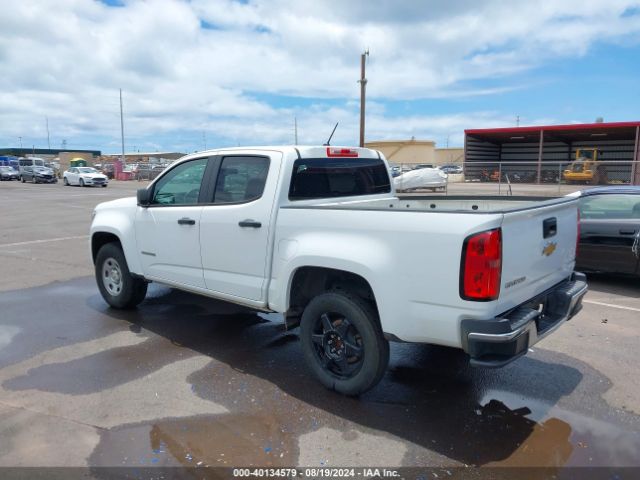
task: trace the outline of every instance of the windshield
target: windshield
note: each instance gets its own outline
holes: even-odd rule
[[[571,170],[574,172],[579,173],[583,171],[584,169],[584,163],[582,162],[575,162],[572,166]]]
[[[78,169],[80,173],[88,173],[86,174],[94,173],[98,173],[96,169],[89,167],[80,167],[82,168],[78,168]]]
[[[320,159],[300,159],[295,161],[293,171],[289,193],[289,200],[300,200],[318,198],[328,198],[386,193],[391,192],[389,175],[383,161],[378,159],[346,158],[322,158]]]
[[[579,158],[583,158],[588,160],[592,160],[594,152],[591,150],[579,150],[578,153],[577,157]]]

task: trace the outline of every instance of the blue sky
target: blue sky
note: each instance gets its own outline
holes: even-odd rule
[[[505,79],[505,83],[515,86],[522,85],[520,89],[494,95],[464,98],[459,101],[443,100],[438,101],[435,106],[439,112],[450,112],[454,109],[494,109],[519,115],[523,121],[530,122],[540,119],[552,119],[555,123],[590,122],[600,115],[608,121],[640,120],[640,85],[637,80],[640,76],[640,45],[636,44],[625,46],[603,44],[594,46],[585,56],[553,61],[525,73]]]
[[[55,1],[12,2],[0,20],[0,59],[4,73],[0,78],[0,146],[18,146],[20,136],[24,146],[47,147],[45,117],[48,121],[52,146],[59,147],[64,139],[68,147],[119,151],[120,139],[118,88],[123,88],[126,150],[188,152],[217,146],[293,143],[293,118],[297,118],[300,143],[321,143],[338,120],[340,124],[334,141],[345,144],[357,143],[359,103],[359,56],[366,47],[372,51],[368,63],[367,140],[415,138],[435,140],[440,145],[461,146],[464,128],[514,126],[518,115],[522,124],[590,122],[601,115],[607,121],[640,120],[640,1],[630,0],[576,0],[554,1],[460,0],[352,2],[305,0],[292,1],[174,0],[67,0]]]

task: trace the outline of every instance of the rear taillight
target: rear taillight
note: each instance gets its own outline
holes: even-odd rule
[[[468,236],[463,244],[460,283],[460,295],[463,299],[477,301],[489,301],[498,298],[500,287],[502,259],[501,236],[500,228]]]

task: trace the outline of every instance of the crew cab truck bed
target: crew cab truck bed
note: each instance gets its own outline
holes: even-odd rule
[[[386,161],[379,152],[366,149],[335,147],[261,147],[218,150],[190,155],[177,162],[134,199],[122,199],[97,206],[91,229],[91,248],[99,289],[110,306],[128,308],[143,300],[147,282],[152,281],[263,310],[284,313],[288,328],[299,325],[304,357],[315,376],[328,387],[347,394],[358,394],[374,386],[384,373],[388,360],[388,340],[439,344],[464,349],[476,366],[501,366],[526,353],[529,347],[577,313],[587,286],[583,275],[574,273],[577,226],[576,200],[569,198],[543,199],[523,197],[451,197],[441,196],[402,198],[395,196]]]

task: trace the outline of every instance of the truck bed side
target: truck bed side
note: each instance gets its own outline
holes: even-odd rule
[[[368,282],[375,295],[383,330],[405,341],[433,343],[460,347],[460,322],[464,319],[491,318],[526,301],[569,276],[573,270],[575,253],[576,217],[575,202],[560,200],[538,208],[532,201],[500,213],[422,211],[359,208],[344,203],[336,208],[329,206],[281,207],[278,214],[272,273],[269,288],[269,305],[273,310],[284,311],[289,307],[290,284],[297,269],[308,266],[329,268],[355,273]],[[471,234],[497,228],[503,229],[503,265],[500,296],[495,301],[481,302],[463,300],[460,296],[460,273],[463,242]],[[555,235],[543,239],[543,222],[550,218],[555,220]]]

